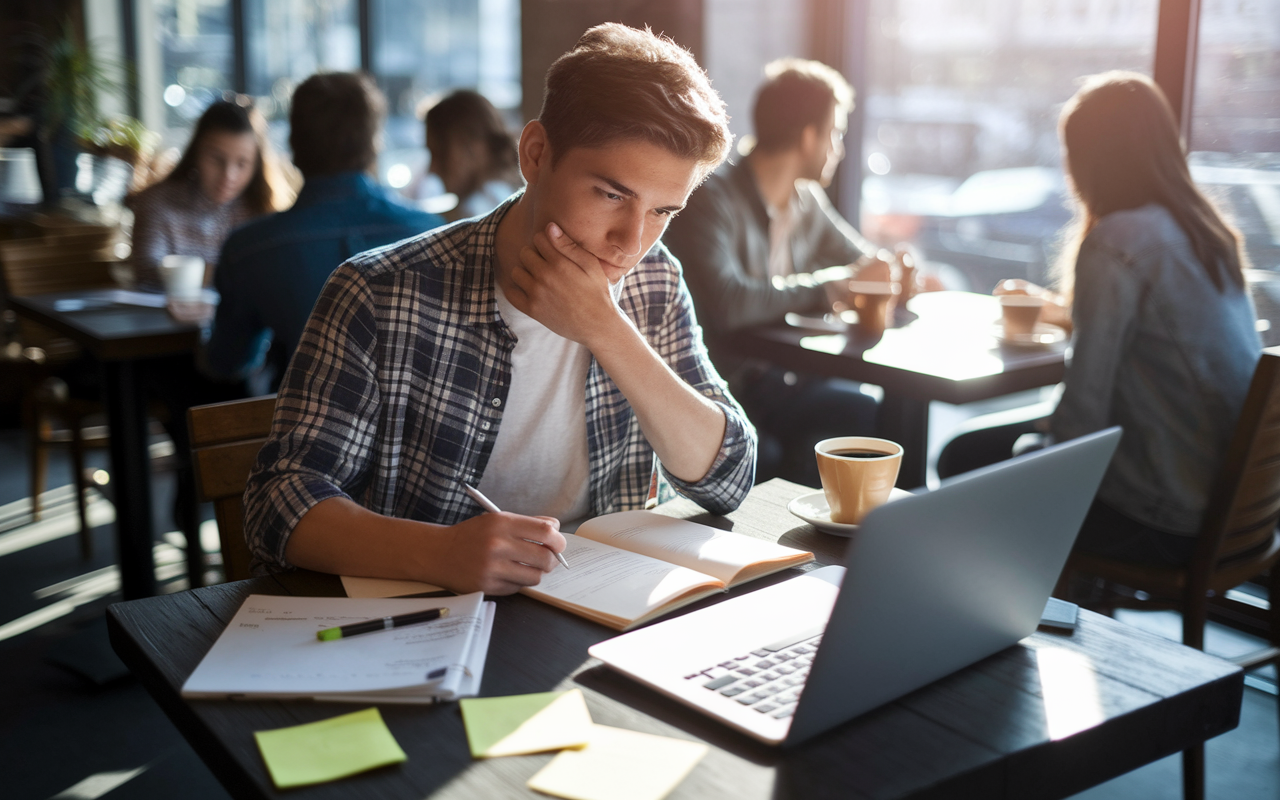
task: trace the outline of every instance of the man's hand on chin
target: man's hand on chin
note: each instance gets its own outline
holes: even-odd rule
[[[572,240],[553,222],[545,230],[536,232],[531,243],[520,250],[519,263],[510,275],[514,291],[504,287],[511,303],[518,309],[560,336],[590,347],[592,340],[607,333],[618,323],[626,324],[611,296],[609,279],[599,259]]]

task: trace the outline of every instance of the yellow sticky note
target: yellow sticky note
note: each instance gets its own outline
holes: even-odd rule
[[[537,791],[571,800],[661,800],[679,784],[705,755],[708,748],[702,744],[593,724],[590,743],[582,750],[562,752],[528,781],[527,786]]]
[[[255,732],[255,738],[277,790],[330,781],[379,767],[405,761],[408,757],[397,744],[376,707],[316,722],[268,731]]]
[[[592,723],[581,690],[576,689],[565,692],[551,692],[492,698],[463,698],[460,703],[472,757],[479,758],[535,753],[585,745],[591,735]]]

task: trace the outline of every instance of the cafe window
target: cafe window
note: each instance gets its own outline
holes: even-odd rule
[[[160,86],[141,87],[148,96],[158,93],[160,101],[157,109],[162,118],[147,120],[152,127],[158,127],[166,144],[180,147],[184,145],[190,130],[209,103],[234,87],[234,40],[231,0],[139,0],[134,10],[144,29],[152,34],[141,46],[158,62],[158,69],[149,77]],[[143,64],[153,63],[151,59],[143,57]]]
[[[1202,4],[1189,141],[1192,176],[1242,233],[1249,258],[1254,269],[1280,273],[1280,31],[1275,0],[1209,0]]]
[[[1056,126],[1061,105],[1075,92],[1080,77],[1114,68],[1152,74],[1158,0],[1113,0],[1107,3],[1054,0],[871,0],[867,30],[867,80],[858,97],[866,112],[863,139],[861,221],[864,234],[884,245],[911,241],[951,287],[988,292],[999,278],[1022,277],[1044,284],[1062,226],[1069,220]]]
[[[294,87],[311,74],[318,72],[357,70],[360,66],[360,43],[355,0],[245,0],[246,93],[254,97],[257,106],[272,124],[273,136],[281,144],[287,137],[287,122],[289,103]]]
[[[371,69],[388,99],[389,111],[385,134],[385,148],[378,165],[383,182],[418,198],[444,190],[426,177],[428,159],[419,112],[425,101],[456,88],[474,89],[485,95],[497,108],[507,113],[508,124],[517,131],[521,122],[518,112],[522,96],[520,80],[520,0],[371,0],[372,42]]]
[[[400,189],[426,169],[426,152],[418,112],[424,100],[454,88],[475,88],[484,94],[518,126],[520,100],[520,0],[124,0],[121,14],[135,25],[139,115],[161,133],[166,146],[183,147],[196,120],[211,101],[229,91],[249,94],[270,122],[272,139],[286,154],[288,102],[295,84],[317,71],[369,70],[387,95],[389,107],[384,152],[379,165],[380,179]]]

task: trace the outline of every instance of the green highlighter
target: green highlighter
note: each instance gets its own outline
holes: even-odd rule
[[[394,616],[388,616],[377,619],[321,630],[316,634],[319,641],[331,641],[371,632],[387,630],[431,621],[449,616],[449,608],[434,608],[427,610]]]

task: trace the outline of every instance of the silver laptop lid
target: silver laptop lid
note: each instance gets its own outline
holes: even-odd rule
[[[793,745],[1012,645],[1034,631],[1122,433],[1116,427],[959,476],[930,493],[882,506],[867,516],[848,547],[844,580],[785,742]]]

